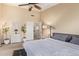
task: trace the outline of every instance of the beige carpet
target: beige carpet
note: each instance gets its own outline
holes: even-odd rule
[[[22,47],[22,43],[16,43],[14,44],[2,45],[2,47],[0,47],[0,56],[12,56],[14,50],[20,49],[24,48]]]

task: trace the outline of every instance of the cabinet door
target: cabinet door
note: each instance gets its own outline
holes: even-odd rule
[[[12,35],[11,39],[11,43],[21,42],[22,41],[21,38],[20,34],[14,34],[16,35]]]

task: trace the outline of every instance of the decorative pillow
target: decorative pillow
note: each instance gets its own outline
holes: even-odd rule
[[[79,45],[79,37],[73,36],[71,42],[70,40],[71,43]]]
[[[72,36],[70,35],[69,34],[65,41],[66,42],[70,42],[72,40]]]
[[[62,40],[60,41],[65,41],[68,36],[68,35],[61,33],[54,33],[53,35],[53,39]]]

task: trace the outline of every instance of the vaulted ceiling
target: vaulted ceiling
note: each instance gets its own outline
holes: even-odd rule
[[[38,5],[42,8],[41,11],[44,11],[45,10],[58,4],[59,3],[38,3],[40,4],[36,4]],[[19,4],[18,3],[14,4],[16,3],[5,3],[5,5],[14,6],[20,7],[18,6]],[[21,8],[24,8],[28,9],[29,6],[21,6]]]

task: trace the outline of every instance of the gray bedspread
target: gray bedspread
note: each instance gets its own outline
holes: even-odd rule
[[[45,39],[41,40],[43,39],[39,40],[29,41],[24,42],[23,46],[24,46],[25,51],[27,52],[27,56],[79,56],[79,45],[76,45],[74,44],[61,41],[49,38]]]

